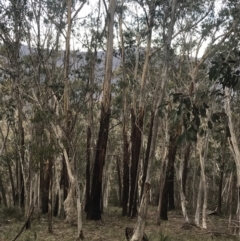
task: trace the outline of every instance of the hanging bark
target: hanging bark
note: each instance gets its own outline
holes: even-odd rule
[[[108,138],[110,115],[110,111],[111,89],[112,67],[113,51],[113,31],[114,17],[116,2],[115,0],[111,0],[109,3],[109,9],[107,14],[108,20],[108,25],[107,48],[105,68],[105,73],[103,85],[103,93],[101,107],[100,124],[95,158],[93,170],[91,193],[89,204],[87,212],[87,220],[101,220],[101,208],[102,188],[102,184],[103,170],[105,159]]]

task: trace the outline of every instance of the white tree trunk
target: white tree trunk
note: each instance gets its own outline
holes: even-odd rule
[[[237,180],[238,193],[239,195],[240,185],[240,151],[238,145],[237,136],[236,138],[236,133],[234,125],[232,118],[231,105],[230,106],[231,100],[231,95],[232,93],[229,88],[225,87],[225,106],[224,104],[226,115],[227,113],[228,121],[228,125],[230,133],[231,136],[228,139],[230,149],[236,164]],[[237,217],[239,222],[238,223],[240,222],[240,212],[238,208]],[[240,203],[239,204],[240,200],[238,197],[238,207],[239,207]],[[240,227],[239,230],[238,234],[240,237]]]
[[[202,200],[202,178],[200,178],[198,192],[197,198],[197,202],[195,216],[195,223],[199,228],[200,226],[200,215]]]
[[[73,169],[72,165],[74,160],[73,160],[70,162],[68,154],[66,149],[61,141],[63,136],[63,132],[59,125],[51,123],[51,126],[53,131],[55,135],[59,145],[63,152],[65,163],[66,163],[67,171],[69,179],[69,188],[67,197],[64,202],[64,209],[66,217],[66,221],[72,224],[75,222],[76,218],[76,206],[74,200],[76,188],[76,179],[73,173],[72,169]]]
[[[179,169],[178,170],[176,166],[175,165],[176,174],[179,185],[179,187],[181,205],[183,216],[184,217],[186,222],[189,223],[189,218],[187,213],[186,204],[186,199],[183,189],[183,182],[182,178],[184,165],[183,164],[184,161],[182,156],[181,156],[179,165]]]

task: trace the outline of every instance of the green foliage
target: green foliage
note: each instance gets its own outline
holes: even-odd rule
[[[18,221],[22,221],[24,214],[22,210],[20,208],[11,206],[9,207],[4,207],[0,208],[0,222],[7,222],[9,220],[13,219]]]
[[[236,60],[229,58],[227,61],[221,54],[220,58],[219,56],[215,59],[219,59],[216,61],[212,61],[212,65],[210,68],[209,73],[209,77],[210,81],[217,81],[221,86],[222,84],[223,89],[226,87],[231,88],[235,88],[240,79],[240,72],[237,68],[236,70],[237,65],[235,64],[238,64]]]
[[[149,240],[154,241],[169,241],[171,240],[169,235],[166,235],[161,232],[157,234],[150,234],[149,236]]]

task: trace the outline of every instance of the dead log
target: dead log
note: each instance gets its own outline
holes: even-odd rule
[[[130,227],[126,227],[125,230],[125,234],[127,241],[131,241],[130,240],[134,232],[134,228]],[[146,234],[144,233],[142,240],[143,241],[149,241],[149,240]]]

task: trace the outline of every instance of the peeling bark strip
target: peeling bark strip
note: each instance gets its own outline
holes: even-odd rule
[[[105,73],[103,85],[103,95],[102,100],[100,122],[100,126],[97,144],[96,149],[95,161],[94,163],[93,174],[91,192],[87,214],[87,220],[101,220],[101,209],[102,189],[102,185],[103,169],[105,160],[107,145],[109,128],[109,124],[111,111],[110,112],[111,90],[112,67],[113,51],[113,31],[114,17],[116,5],[116,0],[112,0],[109,2],[108,17],[108,27],[107,48],[105,68]]]

